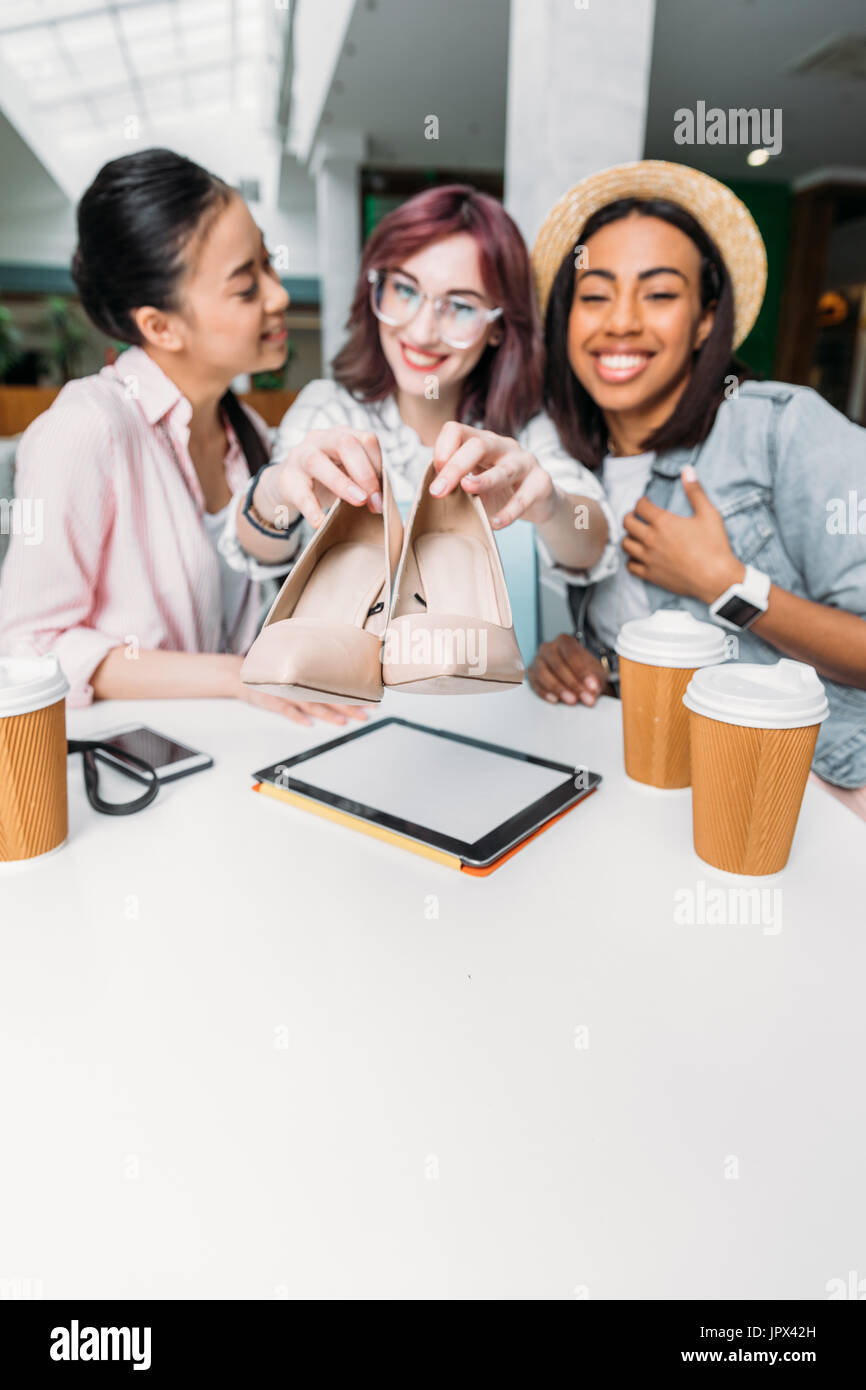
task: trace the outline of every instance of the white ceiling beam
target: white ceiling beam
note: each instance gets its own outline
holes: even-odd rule
[[[58,140],[56,122],[45,118],[35,109],[19,76],[0,55],[0,107],[8,119],[61,190],[73,201],[79,196],[81,187],[79,173]]]
[[[299,0],[293,20],[294,74],[292,93],[292,115],[289,148],[303,164],[309,160],[340,57],[357,0]]]

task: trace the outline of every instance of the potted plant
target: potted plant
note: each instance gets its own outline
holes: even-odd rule
[[[11,311],[4,306],[0,305],[0,382],[5,377],[8,371],[21,356],[21,335],[14,321]]]
[[[280,368],[272,371],[253,373],[251,377],[251,385],[253,390],[260,391],[277,391],[285,389],[287,373],[291,362],[296,353],[296,349],[290,338],[286,344],[286,359]]]
[[[62,383],[66,383],[75,376],[77,362],[87,338],[87,331],[75,314],[71,300],[54,295],[47,300],[47,321],[51,336],[45,351],[46,358],[58,372]]]

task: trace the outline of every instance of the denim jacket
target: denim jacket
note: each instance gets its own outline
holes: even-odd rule
[[[700,484],[722,516],[736,558],[767,573],[776,585],[808,600],[847,610],[866,619],[866,430],[851,422],[811,389],[782,383],[745,381],[735,396],[722,402],[708,438],[699,446],[669,450],[656,457],[645,495],[657,505],[679,516],[693,514],[678,475],[687,463],[695,466]],[[866,785],[866,690],[822,678],[831,711],[820,729],[812,768],[827,781],[846,788]],[[685,608],[701,621],[713,621],[699,599],[676,595],[647,582],[646,588],[651,608]],[[771,664],[784,655],[752,630],[737,635],[738,660]],[[569,589],[578,639],[594,647],[593,634],[585,629],[591,586]]]

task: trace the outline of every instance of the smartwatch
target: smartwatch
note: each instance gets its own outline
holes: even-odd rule
[[[749,565],[745,565],[745,578],[731,586],[709,606],[709,613],[726,627],[736,630],[748,629],[760,615],[767,610],[771,581],[769,576]]]

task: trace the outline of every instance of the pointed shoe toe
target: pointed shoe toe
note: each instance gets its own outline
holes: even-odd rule
[[[441,500],[429,495],[429,485],[437,473],[432,462],[420,483],[406,526],[383,653],[383,685],[411,694],[480,694],[512,689],[522,684],[525,669],[513,629],[512,614],[498,549],[482,502],[459,487]]]

